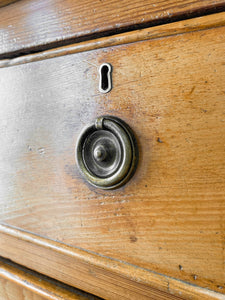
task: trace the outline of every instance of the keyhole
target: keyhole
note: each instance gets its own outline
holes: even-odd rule
[[[99,87],[99,91],[102,93],[107,93],[111,90],[112,86],[111,72],[112,68],[110,64],[106,63],[105,63],[101,65],[99,69],[100,77]]]

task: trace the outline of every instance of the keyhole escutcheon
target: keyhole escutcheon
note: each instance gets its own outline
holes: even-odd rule
[[[99,87],[99,91],[102,93],[108,93],[112,88],[112,66],[108,63],[104,63],[100,66],[99,71],[100,76]]]

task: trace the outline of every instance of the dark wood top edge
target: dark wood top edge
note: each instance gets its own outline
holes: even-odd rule
[[[192,32],[196,31],[205,30],[218,27],[225,26],[225,12],[221,12],[216,14],[207,16],[190,19],[168,24],[143,29],[134,31],[127,33],[118,34],[110,37],[105,37],[93,40],[78,43],[66,46],[55,48],[50,50],[44,51],[34,54],[27,55],[11,59],[6,59],[0,60],[0,68],[8,67],[23,64],[42,60],[71,54],[103,48],[115,46],[137,42],[165,37]]]
[[[45,51],[53,48],[66,46],[75,43],[96,39],[103,37],[109,37],[113,35],[142,29],[170,23],[197,17],[210,15],[225,11],[225,0],[209,1],[185,1],[177,3],[172,1],[158,6],[153,3],[146,3],[146,14],[140,15],[139,9],[135,9],[134,16],[125,17],[121,20],[116,17],[114,21],[107,20],[97,27],[91,24],[97,24],[94,15],[90,18],[91,23],[87,28],[83,13],[81,16],[75,13],[72,18],[67,19],[66,14],[59,17],[58,22],[65,22],[70,25],[70,30],[63,35],[54,32],[54,22],[48,21],[47,26],[50,28],[47,35],[47,38],[43,38],[42,32],[46,27],[46,23],[42,24],[43,20],[37,20],[40,24],[39,29],[35,29],[26,27],[24,33],[24,25],[14,11],[20,11],[25,19],[29,12],[29,18],[36,19],[36,15],[31,9],[27,11],[28,1],[8,0],[3,0],[3,2],[19,2],[9,7],[4,7],[5,11],[0,12],[0,17],[5,15],[10,15],[9,20],[4,21],[5,33],[2,37],[6,46],[0,47],[0,59],[11,59],[23,55]],[[77,19],[79,16],[82,20],[79,26],[72,19]],[[102,16],[104,12],[111,9],[105,3]],[[37,6],[36,2],[31,0],[31,6]],[[122,8],[122,14],[126,14],[126,9]],[[16,28],[16,33],[13,32],[12,26]],[[66,6],[67,10],[72,8]],[[85,4],[84,6],[84,15],[85,13]],[[56,13],[59,13],[55,7]],[[47,8],[48,3],[45,4]]]

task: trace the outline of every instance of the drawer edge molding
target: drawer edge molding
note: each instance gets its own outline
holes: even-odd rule
[[[158,299],[168,299],[166,298],[177,299],[181,298],[188,299],[224,299],[224,295],[183,281],[120,261],[93,253],[79,248],[72,247],[63,243],[45,238],[18,228],[4,224],[0,224],[0,255],[19,264],[50,277],[100,297],[111,299],[118,299],[119,296],[124,299],[147,299],[150,297],[158,297]]]
[[[61,299],[88,300],[96,300],[100,299],[100,298],[87,294],[72,287],[66,285],[62,283],[26,268],[0,257],[0,299],[2,295],[6,299],[15,299],[15,293],[18,300],[29,299],[35,295],[35,299],[40,297],[40,299],[50,299],[54,300]]]
[[[67,46],[60,47],[45,51],[40,52],[33,54],[26,55],[11,59],[6,59],[0,60],[0,68],[8,67],[32,62],[78,53],[88,51],[120,45],[124,44],[128,44],[141,41],[154,39],[197,31],[205,30],[218,27],[225,26],[225,11],[220,13],[210,15],[176,22],[157,26],[144,29],[136,30],[131,32],[114,35],[109,37],[105,37],[83,42],[77,43]]]

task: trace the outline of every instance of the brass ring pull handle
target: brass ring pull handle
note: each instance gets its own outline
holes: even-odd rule
[[[76,161],[79,168],[84,177],[90,184],[103,189],[114,189],[126,183],[129,178],[133,175],[137,164],[138,154],[137,144],[134,136],[127,124],[118,118],[111,116],[103,116],[96,119],[94,124],[86,128],[79,137],[76,148]]]

